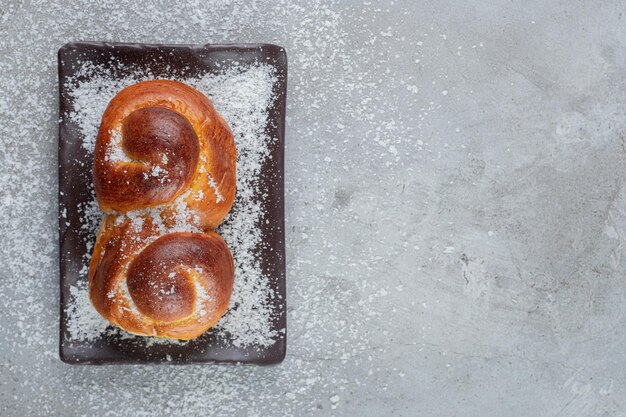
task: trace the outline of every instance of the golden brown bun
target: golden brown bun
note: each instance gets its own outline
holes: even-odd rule
[[[112,99],[103,116],[94,154],[94,185],[100,207],[107,214],[102,222],[95,244],[89,271],[89,296],[96,310],[111,323],[135,334],[182,339],[191,339],[199,336],[218,321],[227,310],[234,281],[234,268],[232,256],[223,239],[212,230],[223,220],[233,204],[236,184],[236,153],[233,136],[229,128],[204,95],[187,85],[173,81],[158,80],[142,82],[125,88]]]
[[[162,235],[151,216],[141,216],[142,222],[125,217],[109,215],[102,222],[94,250],[89,272],[90,280],[89,295],[96,310],[110,322],[132,333],[146,335],[182,339],[192,339],[200,335],[217,322],[227,309],[234,280],[234,267],[231,254],[223,239],[213,231],[202,233],[179,232]]]
[[[173,217],[175,213],[174,200],[181,195],[189,210],[198,216],[198,227],[203,228],[214,228],[221,223],[234,202],[236,186],[236,152],[233,135],[222,117],[216,112],[208,98],[198,91],[180,82],[166,80],[143,81],[125,88],[112,99],[103,116],[96,143],[93,176],[96,194],[101,209],[107,213],[122,213],[154,207],[159,207],[166,217]]]

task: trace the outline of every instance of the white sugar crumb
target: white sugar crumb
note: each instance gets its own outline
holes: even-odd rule
[[[200,315],[206,314],[206,311],[209,307],[209,303],[212,299],[208,294],[204,286],[198,281],[194,279],[194,285],[196,293],[196,300],[195,311],[197,316],[202,316]]]
[[[131,221],[134,229],[138,231],[142,229],[145,219],[144,221],[144,217],[140,216],[134,216],[136,217],[131,217]],[[123,219],[123,217],[121,216],[119,217]]]
[[[216,203],[219,203],[224,200],[224,199],[218,188],[218,187],[213,177],[209,175],[207,175],[208,177],[208,181],[209,185],[213,190],[216,196]]]
[[[108,326],[108,322],[95,310],[88,297],[87,281],[81,281],[75,286],[70,287],[70,294],[71,300],[68,305],[67,314],[68,318],[67,323],[67,329],[70,335],[73,340],[83,340],[92,341],[101,337],[103,331]]]
[[[154,165],[151,172],[151,176],[156,177],[158,177],[167,172],[166,170],[161,167],[157,165]]]
[[[109,131],[111,136],[111,140],[109,146],[105,155],[105,161],[118,162],[130,162],[133,160],[128,157],[122,147],[122,136],[119,130]]]
[[[191,191],[187,191],[181,195],[174,201],[175,215],[175,224],[171,227],[166,227],[160,222],[160,228],[164,233],[185,232],[191,232],[198,233],[202,232],[201,228],[198,226],[199,222],[197,215],[187,209],[187,205],[186,201]],[[158,209],[152,211],[159,213]]]
[[[237,148],[237,197],[232,211],[218,231],[227,242],[235,261],[235,282],[229,311],[216,325],[217,335],[228,339],[236,346],[270,346],[280,334],[271,328],[275,312],[270,302],[274,294],[255,254],[262,243],[258,225],[264,218],[261,202],[255,197],[260,169],[269,152],[268,144],[273,140],[265,130],[268,121],[267,108],[274,102],[273,87],[276,80],[273,67],[262,64],[235,67],[217,74],[208,74],[200,78],[180,79],[207,95],[232,128]],[[69,117],[78,125],[83,136],[83,147],[93,154],[98,123],[109,100],[124,87],[145,79],[150,75],[133,72],[133,76],[118,78],[102,68],[86,63],[79,70],[78,78],[90,74],[89,81],[70,81],[67,86],[70,94],[78,107]],[[186,200],[190,194],[188,190],[174,201],[175,219],[174,226],[166,227],[158,209],[142,210],[118,216],[119,224],[129,217],[133,228],[140,229],[147,214],[161,234],[176,232],[200,232],[198,216],[188,210]],[[87,246],[91,250],[101,215],[95,201],[82,209],[81,224]],[[68,326],[73,328],[94,327],[90,315],[84,323],[79,310],[73,306],[81,301],[74,297],[70,307],[77,311],[68,317]],[[119,135],[114,134],[108,154],[110,161],[129,160],[121,148]],[[215,193],[216,204],[224,200],[215,179],[207,174],[208,183]],[[147,175],[164,179],[168,170],[156,164]],[[203,288],[198,289],[198,304],[208,300]],[[77,331],[70,333],[73,340],[81,340],[85,333]],[[86,280],[86,273],[89,260],[87,256],[84,260],[82,279]],[[100,332],[104,334],[107,326],[105,322],[100,322]],[[162,160],[164,166],[169,160],[164,154]]]
[[[134,315],[139,316],[141,315],[134,302],[131,296],[126,279],[120,280],[119,285],[119,289],[118,289],[120,297],[126,301],[128,305],[126,309],[133,313]]]

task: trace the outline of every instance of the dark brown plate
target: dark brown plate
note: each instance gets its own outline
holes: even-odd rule
[[[58,53],[60,102],[59,153],[59,226],[61,309],[60,332],[60,358],[67,363],[97,364],[118,363],[176,363],[235,362],[265,364],[282,362],[286,351],[285,253],[284,228],[284,135],[287,69],[286,53],[282,47],[266,44],[228,45],[154,45],[87,42],[65,44]],[[274,305],[273,329],[282,333],[273,345],[266,347],[253,346],[239,347],[218,337],[210,330],[199,338],[183,345],[157,344],[149,345],[127,340],[114,333],[92,341],[73,341],[69,338],[66,310],[70,301],[70,287],[80,281],[79,271],[86,253],[85,238],[78,229],[80,222],[79,206],[90,200],[91,158],[81,144],[82,140],[78,128],[66,115],[74,109],[74,105],[66,90],[66,80],[74,76],[84,62],[105,66],[115,62],[123,64],[123,68],[150,70],[155,78],[172,76],[178,74],[193,77],[222,70],[232,65],[262,62],[275,67],[279,78],[273,89],[277,98],[268,112],[267,132],[275,139],[270,146],[271,157],[267,159],[261,171],[259,195],[268,194],[262,200],[268,221],[258,225],[262,233],[264,244],[257,248],[258,258],[275,294],[271,301]],[[64,209],[66,217],[61,216]]]

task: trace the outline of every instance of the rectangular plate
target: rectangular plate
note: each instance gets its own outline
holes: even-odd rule
[[[60,357],[64,362],[90,364],[123,363],[164,363],[235,362],[265,364],[282,362],[286,351],[285,251],[284,228],[284,135],[287,69],[286,53],[282,47],[267,44],[223,45],[162,45],[80,42],[64,45],[59,51],[60,124],[59,129],[59,226],[61,309],[60,332]],[[267,132],[274,140],[270,145],[270,157],[266,159],[260,173],[258,195],[267,194],[261,201],[268,221],[259,224],[264,244],[256,249],[263,273],[270,279],[270,286],[276,295],[271,300],[275,312],[272,323],[273,329],[281,334],[272,346],[262,347],[256,346],[238,347],[226,340],[219,339],[210,331],[185,345],[169,344],[136,344],[116,335],[104,335],[93,341],[70,341],[67,325],[67,308],[70,301],[70,288],[81,280],[79,273],[86,251],[84,239],[79,232],[80,216],[79,207],[91,199],[89,188],[91,180],[91,157],[81,145],[82,139],[78,126],[67,116],[75,107],[66,89],[66,81],[75,75],[85,63],[106,66],[113,62],[121,63],[125,67],[151,71],[155,78],[168,78],[173,73],[184,73],[187,78],[217,72],[234,65],[265,63],[275,68],[278,82],[273,86],[276,99],[268,112]]]

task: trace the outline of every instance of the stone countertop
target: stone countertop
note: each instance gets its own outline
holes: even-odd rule
[[[0,202],[3,214],[0,218],[0,331],[0,416],[207,416],[626,416],[626,283],[624,276],[626,221],[626,82],[626,22],[623,2],[484,1],[448,2],[268,1],[130,2],[114,1],[50,2],[8,0],[0,4]],[[289,338],[287,359],[279,366],[69,366],[58,359],[57,118],[56,52],[64,43],[79,40],[175,43],[271,42],[284,46],[290,59],[286,159],[286,204]]]

